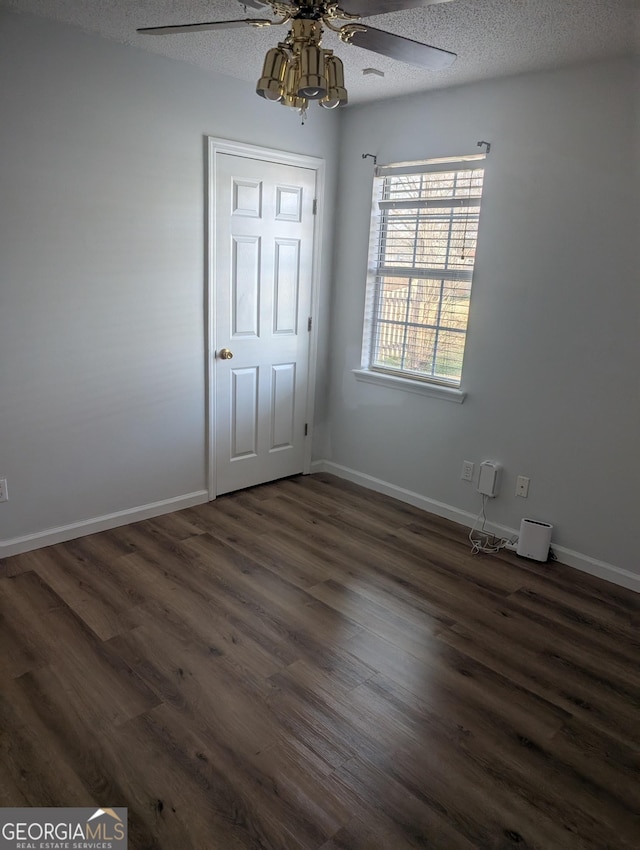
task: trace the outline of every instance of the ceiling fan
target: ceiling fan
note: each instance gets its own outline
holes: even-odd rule
[[[299,110],[304,115],[310,100],[317,100],[320,106],[330,109],[346,104],[348,99],[344,83],[343,62],[330,50],[322,48],[323,26],[339,35],[340,40],[414,66],[430,70],[439,70],[447,67],[455,61],[457,54],[356,22],[360,18],[449,1],[445,0],[240,0],[241,4],[270,13],[277,18],[253,18],[140,28],[139,33],[155,35],[196,32],[252,26],[263,27],[290,25],[288,34],[277,46],[267,51],[261,76],[256,87],[257,94],[267,99]]]

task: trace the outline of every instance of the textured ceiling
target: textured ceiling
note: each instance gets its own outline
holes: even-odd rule
[[[325,34],[323,46],[334,49],[343,60],[350,104],[512,74],[637,53],[640,40],[640,0],[455,0],[365,19],[373,26],[458,53],[458,58],[451,68],[436,72],[420,70],[360,48],[342,44],[330,33]],[[136,35],[136,27],[243,18],[246,12],[237,0],[57,0],[0,0],[0,6],[73,24],[87,31],[254,83],[260,75],[264,53],[281,39],[284,28],[260,30],[248,28],[166,36]],[[363,75],[363,69],[372,67],[384,72],[385,76]],[[263,14],[249,7],[247,17],[257,17]]]

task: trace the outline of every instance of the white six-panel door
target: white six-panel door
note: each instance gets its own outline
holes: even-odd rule
[[[213,345],[211,369],[213,399],[214,483],[215,496],[304,471],[310,345],[309,319],[311,315],[316,179],[316,170],[221,152],[215,156],[213,198],[212,269]]]

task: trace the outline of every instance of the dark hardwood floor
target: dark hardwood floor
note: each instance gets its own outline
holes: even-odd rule
[[[640,846],[640,596],[557,564],[540,564],[510,555],[470,555],[466,529],[327,475],[290,479],[220,498],[214,503],[4,560],[0,588],[0,806],[128,806],[130,850],[366,850],[533,848],[540,850],[637,850]]]

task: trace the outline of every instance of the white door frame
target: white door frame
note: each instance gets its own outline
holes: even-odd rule
[[[324,204],[325,163],[322,159],[209,136],[207,140],[208,145],[206,242],[207,248],[206,335],[205,393],[206,403],[206,462],[208,497],[210,501],[216,499],[216,372],[214,360],[217,347],[214,316],[216,231],[215,180],[217,158],[219,154],[228,154],[310,169],[316,171],[316,194],[318,211],[314,221],[312,279],[311,284],[311,314],[313,319],[309,343],[309,364],[306,400],[306,421],[309,427],[304,449],[303,473],[308,474],[311,468],[318,338],[318,314],[320,299],[322,229]]]

